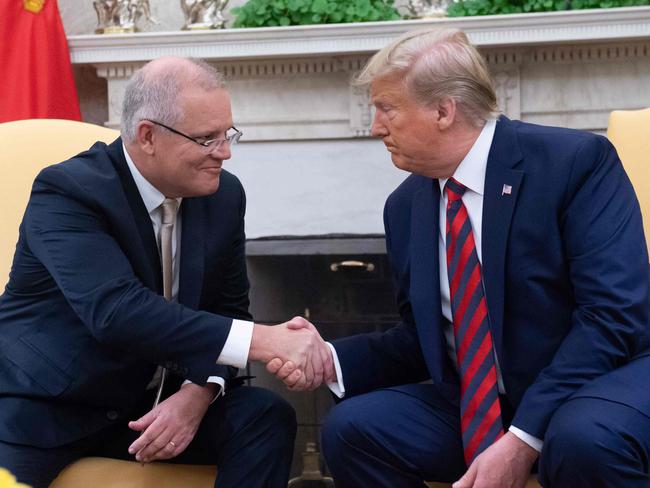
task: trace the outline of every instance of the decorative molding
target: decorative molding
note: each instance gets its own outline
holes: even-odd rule
[[[494,83],[500,112],[512,119],[518,119],[521,117],[520,86],[520,71],[518,66],[508,71],[500,71],[493,74]]]
[[[631,43],[625,44],[620,42],[613,44],[562,46],[556,46],[539,48],[529,51],[524,62],[531,63],[573,63],[596,62],[617,61],[634,60],[644,58],[650,58],[650,43]]]
[[[372,108],[370,101],[369,91],[368,87],[362,87],[351,85],[349,94],[350,108],[350,121],[351,137],[366,137],[370,136],[370,129],[372,122],[373,115]]]
[[[136,70],[145,63],[141,62],[139,63],[101,64],[95,65],[98,77],[107,79],[108,89],[108,98],[107,102],[108,108],[108,119],[105,123],[105,126],[115,129],[119,129],[120,125],[121,111],[125,86],[129,79]]]
[[[356,73],[363,67],[368,58],[367,56],[350,56],[346,57],[323,57],[308,59],[257,60],[253,61],[248,60],[236,62],[220,62],[216,60],[210,61],[224,74],[227,79],[256,79],[290,77],[298,77],[328,73]]]
[[[214,60],[237,60],[265,58],[309,57],[339,55],[370,54],[378,50],[403,33],[413,29],[439,27],[452,27],[464,30],[478,47],[499,47],[600,41],[646,39],[650,36],[650,7],[630,7],[624,8],[526,14],[366,23],[299,26],[278,28],[234,29],[197,32],[190,31],[103,35],[81,35],[68,37],[72,64],[93,64],[111,62],[147,61],[163,55],[190,56]]]
[[[97,69],[97,75],[102,78],[114,80],[117,79],[128,79],[132,76],[134,72],[145,64],[143,61],[138,63],[100,64],[95,64],[95,68]]]
[[[520,65],[523,59],[523,48],[508,48],[504,49],[482,50],[482,54],[485,58],[490,68],[500,67],[502,65],[510,66],[515,65]]]

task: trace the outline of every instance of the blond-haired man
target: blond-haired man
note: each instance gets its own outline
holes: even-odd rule
[[[496,98],[484,60],[463,33],[452,29],[408,33],[374,56],[360,76],[360,83],[369,84],[376,112],[371,132],[382,139],[396,167],[412,173],[388,198],[384,214],[388,255],[395,281],[401,322],[385,333],[355,336],[333,342],[339,368],[338,384],[333,387],[344,400],[334,408],[324,426],[323,447],[330,469],[339,487],[385,486],[390,487],[422,486],[422,480],[451,481],[459,488],[522,487],[538,458],[542,485],[563,487],[648,486],[648,457],[650,453],[650,358],[644,356],[648,339],[648,260],[639,207],[631,185],[611,144],[603,137],[577,131],[532,125],[497,116]]]

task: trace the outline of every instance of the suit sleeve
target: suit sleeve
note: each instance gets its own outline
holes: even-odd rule
[[[246,199],[243,187],[238,183],[238,188],[240,196],[239,217],[236,226],[236,230],[233,234],[232,242],[229,246],[230,253],[225,261],[226,265],[223,273],[210,277],[219,281],[218,285],[211,288],[219,291],[206,297],[204,310],[209,312],[247,321],[252,321],[252,316],[249,311],[249,284],[246,265],[244,221],[246,206]],[[235,377],[238,371],[237,367],[216,365],[213,374],[229,380]]]
[[[559,406],[584,385],[626,363],[637,352],[649,322],[648,311],[648,259],[639,206],[631,184],[614,149],[608,141],[600,136],[586,140],[577,151],[567,186],[565,201],[559,218],[575,306],[571,319],[571,327],[552,360],[526,392],[517,411],[512,424],[536,437],[542,438],[553,414]]]
[[[163,365],[195,383],[204,384],[208,376],[214,374],[214,366],[231,327],[232,318],[200,311],[195,311],[176,303],[169,303],[141,283],[111,232],[99,206],[94,204],[91,195],[77,184],[62,168],[55,166],[43,171],[36,179],[24,220],[26,240],[32,252],[48,270],[71,307],[96,340],[108,346],[126,350],[151,362]]]
[[[362,334],[333,341],[341,366],[343,379],[345,386],[346,398],[379,388],[422,381],[428,378],[428,374],[422,353],[409,300],[408,277],[399,275],[399,267],[391,265],[394,280],[397,291],[397,303],[401,321],[386,332]],[[388,213],[389,201],[384,212],[384,221],[386,232],[386,243],[389,260],[392,260],[391,238]]]
[[[232,234],[232,241],[229,246],[230,254],[225,260],[226,264],[224,272],[211,278],[219,280],[219,284],[213,288],[219,291],[206,297],[205,310],[211,312],[242,320],[252,320],[252,316],[249,311],[249,283],[247,275],[244,221],[246,206],[246,199],[243,187],[238,183],[238,189],[240,196],[239,214],[235,230]]]

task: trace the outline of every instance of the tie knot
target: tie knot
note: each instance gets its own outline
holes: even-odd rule
[[[162,209],[162,224],[165,225],[173,224],[177,213],[179,202],[175,199],[170,198],[166,198],[161,205]]]
[[[459,200],[465,192],[467,188],[453,178],[450,178],[445,185],[445,189],[447,193],[448,201],[454,201]]]

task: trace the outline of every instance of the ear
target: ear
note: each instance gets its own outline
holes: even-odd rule
[[[440,130],[445,130],[452,126],[457,116],[457,108],[456,101],[451,98],[443,98],[438,101],[437,114],[437,123]]]
[[[138,123],[136,130],[136,135],[135,142],[140,148],[143,152],[150,156],[154,155],[154,143],[156,135],[157,135],[154,130],[154,126],[151,122],[146,120],[143,120]]]

